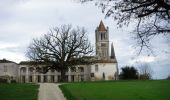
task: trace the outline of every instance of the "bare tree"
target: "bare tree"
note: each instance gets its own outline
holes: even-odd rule
[[[80,0],[82,3],[91,1],[95,1],[97,6],[101,7],[103,13],[105,13],[105,17],[112,17],[116,20],[119,27],[121,27],[124,25],[129,25],[130,22],[136,22],[138,23],[133,33],[135,33],[134,38],[136,41],[137,39],[137,44],[140,48],[139,53],[141,52],[143,48],[147,48],[147,49],[151,50],[151,45],[150,41],[154,38],[154,36],[160,35],[164,35],[167,36],[170,32],[170,0]]]
[[[139,73],[139,78],[142,79],[147,80],[152,78],[153,71],[148,63],[144,63],[140,65],[139,71],[140,75]]]
[[[86,30],[83,28],[78,28],[80,27],[74,28],[72,28],[71,25],[63,25],[60,27],[56,27],[50,30],[48,34],[45,34],[45,35],[38,39],[33,39],[32,43],[29,45],[27,53],[27,57],[36,62],[43,62],[46,66],[43,71],[44,73],[48,71],[50,69],[54,69],[60,71],[61,71],[61,81],[65,81],[65,74],[69,67],[71,68],[74,66],[82,64],[89,64],[93,62],[90,59],[89,61],[89,57],[84,57],[87,56],[88,56],[93,53],[93,49],[91,44],[88,39]]]

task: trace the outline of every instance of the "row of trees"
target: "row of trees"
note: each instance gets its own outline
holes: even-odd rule
[[[139,70],[136,68],[132,66],[126,66],[120,69],[122,70],[119,76],[120,79],[126,79],[124,80],[129,79],[135,79],[148,80],[152,78],[152,76],[153,72],[151,68],[148,64],[144,64],[140,66]]]

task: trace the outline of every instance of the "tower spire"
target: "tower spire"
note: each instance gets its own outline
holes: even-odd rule
[[[109,31],[107,26],[107,30],[105,27],[102,21],[101,21],[99,25],[99,27],[98,25],[95,32],[96,40],[96,54],[98,57],[98,59],[105,59],[106,60],[110,58],[109,53]]]
[[[107,31],[104,24],[103,25],[103,21],[101,19],[98,29],[98,31]]]
[[[112,41],[111,48],[111,59],[115,59],[116,58],[115,55],[113,44],[113,43]]]

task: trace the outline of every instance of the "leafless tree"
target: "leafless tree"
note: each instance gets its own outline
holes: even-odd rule
[[[144,63],[140,65],[139,70],[139,78],[142,79],[147,80],[152,78],[153,71],[148,63]]]
[[[163,35],[167,36],[170,32],[170,0],[80,0],[82,3],[87,2],[93,1],[97,3],[95,4],[100,7],[101,7],[103,13],[105,13],[105,17],[112,17],[116,20],[119,27],[121,27],[124,25],[129,25],[130,22],[137,22],[137,26],[133,32],[134,34],[135,32],[134,39],[137,40],[137,44],[140,48],[139,49],[139,53],[141,52],[143,48],[146,48],[152,51],[150,42],[155,36],[159,35]]]
[[[52,29],[48,32],[48,34],[43,35],[41,38],[37,39],[33,39],[32,43],[29,45],[27,53],[27,57],[36,62],[43,62],[46,66],[43,71],[44,73],[48,71],[50,69],[54,69],[58,71],[61,71],[61,81],[66,81],[65,74],[69,67],[71,68],[74,66],[82,64],[89,64],[93,62],[90,59],[89,61],[89,57],[84,57],[86,56],[90,56],[93,52],[93,48],[91,44],[88,39],[86,30],[83,28],[78,27],[73,29],[71,25],[63,25],[60,27],[56,27]]]

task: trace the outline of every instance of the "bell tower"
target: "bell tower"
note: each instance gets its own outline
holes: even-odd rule
[[[96,29],[95,31],[96,43],[96,55],[98,59],[103,60],[108,60],[109,58],[109,29],[110,28],[106,27],[105,26],[102,21],[101,21],[99,25]]]

